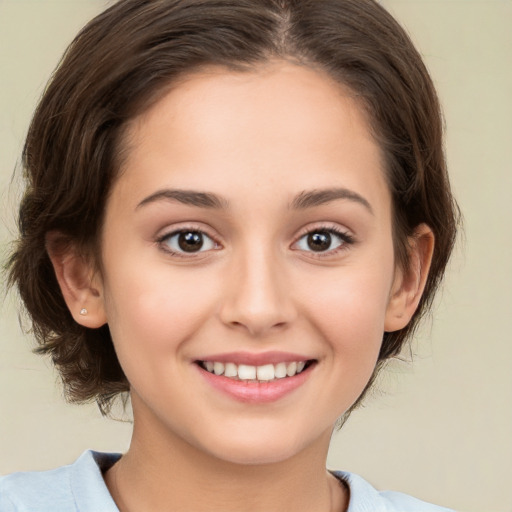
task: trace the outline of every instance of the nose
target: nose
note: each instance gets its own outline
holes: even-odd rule
[[[260,250],[256,252],[247,251],[233,262],[230,275],[225,284],[225,291],[220,308],[220,319],[227,326],[245,331],[252,337],[261,337],[273,332],[283,330],[292,323],[296,316],[296,310],[283,263],[268,250]]]

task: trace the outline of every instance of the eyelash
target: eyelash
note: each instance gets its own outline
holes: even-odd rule
[[[220,243],[201,228],[191,226],[175,230],[158,237],[156,241],[162,250],[174,257],[189,258],[196,258],[203,253],[215,250],[220,246]],[[355,243],[354,237],[347,232],[340,229],[334,226],[322,226],[304,231],[292,245],[296,245],[304,238],[313,234],[324,233],[334,236],[341,240],[338,247],[324,251],[303,251],[310,254],[310,256],[317,258],[329,257],[337,254],[342,251],[347,250],[349,246]],[[201,251],[188,253],[172,250],[166,242],[174,237],[185,233],[195,233],[199,234],[204,238],[209,239],[215,246],[214,248]]]
[[[196,258],[203,253],[210,250],[214,250],[221,245],[217,240],[206,232],[202,228],[191,226],[186,227],[175,230],[158,237],[156,241],[161,250],[174,257],[191,259],[192,258]],[[187,233],[196,233],[202,235],[202,237],[211,240],[215,247],[214,249],[210,249],[207,251],[201,251],[188,253],[176,251],[170,248],[167,242],[172,238],[181,234],[185,234]]]
[[[309,257],[320,258],[326,258],[334,256],[343,251],[347,250],[349,246],[355,244],[355,238],[346,231],[344,231],[336,226],[321,226],[310,229],[304,231],[293,245],[297,245],[304,238],[316,233],[327,233],[340,239],[340,244],[337,248],[317,252],[312,250],[306,251]]]

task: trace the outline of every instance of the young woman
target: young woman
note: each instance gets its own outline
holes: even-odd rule
[[[129,393],[135,420],[130,448],[124,456],[87,451],[75,464],[49,472],[16,474],[0,479],[0,510],[203,511],[431,511],[444,510],[399,493],[379,493],[359,476],[324,469],[332,429],[359,403],[385,361],[397,354],[432,301],[452,248],[457,220],[445,167],[438,101],[428,73],[406,34],[382,7],[372,0],[121,0],[88,24],[72,43],[40,102],[29,131],[24,152],[27,188],[20,210],[20,238],[9,264],[11,283],[18,287],[43,353],[49,354],[60,372],[70,401],[96,400],[105,414],[117,396]]]

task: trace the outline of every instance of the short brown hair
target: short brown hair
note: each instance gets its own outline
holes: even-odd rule
[[[88,250],[97,247],[107,196],[121,165],[121,140],[126,124],[156,101],[178,77],[210,64],[243,71],[276,57],[322,70],[355,92],[367,112],[374,135],[385,155],[387,177],[392,196],[394,240],[397,264],[407,267],[407,238],[421,222],[429,225],[435,235],[435,249],[425,292],[410,324],[398,332],[384,333],[379,362],[397,354],[423,314],[429,308],[444,271],[454,243],[458,214],[450,189],[444,158],[442,119],[434,86],[418,52],[401,26],[375,0],[120,0],[85,26],[66,51],[35,112],[24,147],[23,162],[27,184],[19,215],[20,237],[8,263],[9,283],[17,285],[39,344],[37,352],[50,355],[61,374],[68,399],[79,402],[94,399],[105,413],[116,395],[130,388],[115,354],[108,326],[93,331],[76,323],[67,308],[44,245],[47,232],[60,231],[67,241]]]

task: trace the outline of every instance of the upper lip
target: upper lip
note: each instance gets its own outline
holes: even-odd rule
[[[288,352],[274,351],[260,353],[256,353],[240,351],[241,352],[233,352],[210,355],[198,358],[195,360],[204,362],[208,361],[215,362],[241,364],[255,366],[261,366],[267,364],[272,364],[306,361],[314,359],[310,357],[298,354]]]

